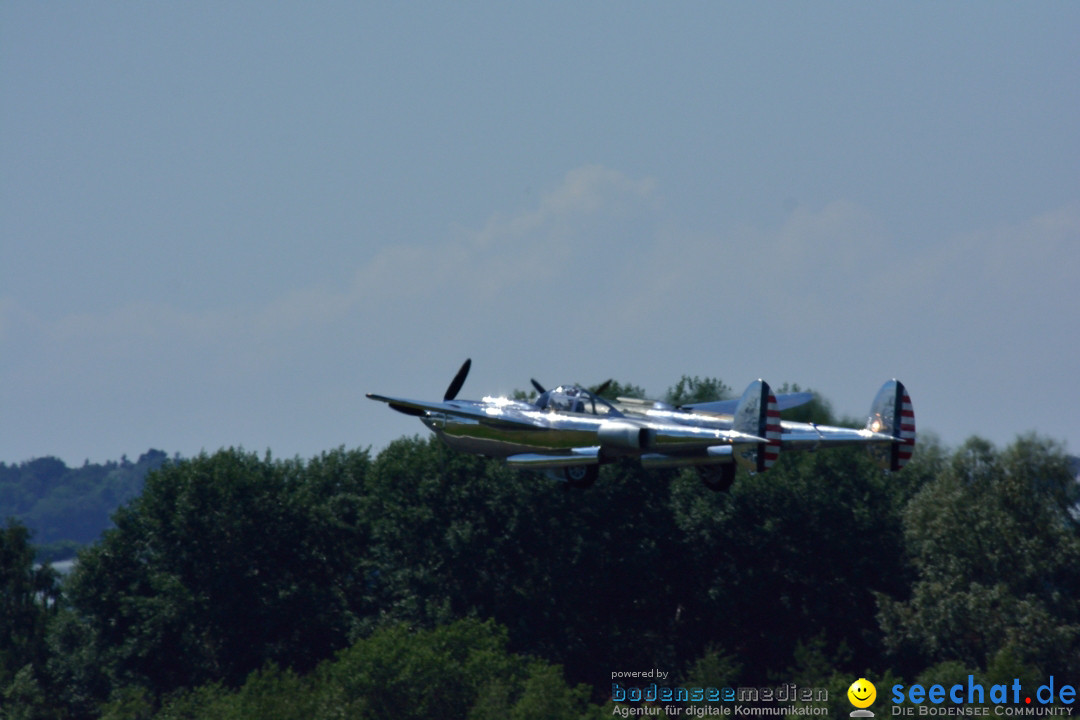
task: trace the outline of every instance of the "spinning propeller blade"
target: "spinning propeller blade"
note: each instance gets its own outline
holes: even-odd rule
[[[448,387],[444,396],[444,401],[449,401],[455,399],[465,381],[471,366],[471,359],[466,359]]]

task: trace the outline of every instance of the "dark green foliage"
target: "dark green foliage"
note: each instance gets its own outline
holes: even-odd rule
[[[605,468],[597,485],[586,492],[573,492],[539,474],[510,471],[500,464],[450,451],[435,439],[393,442],[375,461],[371,482],[378,561],[385,569],[379,576],[379,608],[391,619],[432,626],[461,616],[492,617],[509,628],[514,648],[563,663],[573,679],[595,681],[597,672],[614,662],[653,662],[656,646],[669,644],[678,608],[677,588],[684,568],[672,518],[666,507],[667,485],[662,478],[621,466]]]
[[[699,402],[707,402],[732,398],[732,389],[727,385],[717,378],[701,378],[697,376],[691,377],[683,375],[677,383],[667,391],[665,401],[675,406]]]
[[[604,466],[591,489],[572,489],[545,476],[451,450],[432,437],[401,438],[377,455],[340,449],[313,459],[281,461],[233,449],[167,464],[148,477],[143,493],[113,516],[114,527],[86,551],[59,597],[53,574],[34,568],[26,529],[10,524],[2,537],[5,636],[0,638],[0,717],[202,718],[441,717],[450,718],[572,718],[611,713],[596,703],[606,699],[613,671],[659,668],[673,673],[672,681],[712,686],[790,682],[829,689],[832,712],[848,713],[843,694],[853,678],[866,675],[878,683],[877,713],[888,713],[886,688],[893,682],[957,682],[970,673],[985,683],[1037,682],[1080,674],[1080,538],[1075,471],[1060,446],[1028,436],[1001,450],[975,438],[953,453],[925,432],[904,472],[885,474],[859,449],[783,454],[775,469],[753,476],[740,472],[729,493],[708,492],[693,471],[649,472],[630,462]],[[684,377],[669,393],[676,402],[714,399],[729,392],[719,380]],[[50,459],[28,463],[27,487],[46,487],[64,468]],[[829,404],[815,399],[799,419],[831,423]],[[639,387],[611,383],[605,392],[638,395]]]
[[[829,402],[819,394],[809,389],[803,389],[797,384],[784,383],[781,387],[773,388],[775,394],[779,395],[787,393],[812,392],[815,397],[807,403],[782,411],[782,419],[798,422],[806,422],[827,425],[838,425],[849,426],[847,423],[838,423]],[[860,427],[862,423],[852,423],[850,426]]]
[[[33,668],[44,668],[47,652],[45,637],[47,622],[56,611],[59,592],[56,573],[48,566],[36,567],[28,528],[9,520],[0,530],[0,694],[10,687],[21,671],[22,675],[13,691],[30,692],[37,684]]]
[[[51,560],[73,557],[78,547],[95,541],[110,524],[109,517],[116,508],[139,494],[146,475],[166,462],[166,453],[151,449],[132,464],[125,456],[120,463],[110,462],[102,465],[86,463],[82,468],[69,468],[61,460],[51,457],[41,458],[15,465],[0,464],[0,514],[15,518],[33,530],[36,543],[42,548],[42,559]]]
[[[950,463],[910,501],[904,515],[905,538],[917,575],[907,602],[882,598],[882,621],[888,646],[916,664],[958,660],[970,667],[988,667],[1005,652],[1020,662],[1064,675],[1080,673],[1080,533],[1075,513],[1079,490],[1064,452],[1053,443],[1027,435],[1001,452],[978,437],[970,440],[955,453]]]
[[[69,691],[100,697],[102,688],[139,685],[156,694],[218,680],[234,686],[269,660],[305,671],[345,643],[354,619],[367,613],[364,557],[369,541],[362,510],[365,478],[369,463],[367,452],[334,451],[308,462],[263,460],[235,449],[168,465],[148,478],[143,495],[115,515],[116,528],[107,532],[99,544],[81,554],[68,589],[78,624],[61,627],[59,641],[69,661],[60,671]]]
[[[675,515],[693,562],[696,592],[684,613],[696,636],[714,639],[738,657],[749,675],[759,677],[787,666],[800,642],[817,637],[827,638],[831,654],[846,650],[856,667],[864,666],[881,653],[876,640],[876,592],[902,593],[905,579],[900,513],[889,485],[892,479],[874,468],[862,452],[846,451],[782,456],[778,466],[763,476],[740,476],[729,494],[702,493],[688,472],[675,486],[673,501]]]
[[[247,720],[308,720],[321,717],[392,718],[396,720],[502,720],[506,718],[549,718],[553,720],[574,720],[596,716],[596,708],[588,706],[588,689],[583,686],[572,688],[566,684],[558,667],[508,653],[505,631],[490,622],[463,620],[428,631],[412,632],[402,625],[389,626],[360,641],[304,678],[272,665],[252,674],[238,691],[233,692],[215,684],[173,697],[157,716],[158,720]]]

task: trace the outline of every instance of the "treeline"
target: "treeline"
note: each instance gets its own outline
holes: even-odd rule
[[[73,557],[78,549],[97,540],[109,523],[110,516],[117,508],[139,494],[147,474],[162,465],[168,456],[160,450],[150,450],[133,463],[125,457],[119,462],[93,464],[88,461],[80,468],[70,468],[59,458],[46,457],[15,464],[0,463],[0,520],[14,519],[31,529],[42,561],[53,561]]]
[[[402,438],[378,454],[341,448],[308,460],[279,460],[234,449],[166,463],[148,477],[142,493],[113,516],[115,526],[84,552],[62,589],[28,559],[26,530],[10,525],[3,534],[4,629],[0,673],[4,717],[76,718],[345,717],[384,718],[599,717],[610,694],[612,673],[660,668],[671,680],[719,687],[793,682],[802,687],[828,687],[844,713],[843,689],[855,678],[960,682],[968,675],[1006,682],[1080,677],[1080,531],[1077,486],[1063,447],[1043,438],[1025,435],[1001,450],[975,437],[952,452],[924,438],[904,472],[884,474],[859,450],[785,454],[768,474],[739,477],[729,493],[708,492],[691,471],[666,475],[624,464],[603,467],[600,480],[588,490],[570,490],[540,476],[449,450],[433,438]],[[887,713],[888,694],[879,683],[876,711]]]

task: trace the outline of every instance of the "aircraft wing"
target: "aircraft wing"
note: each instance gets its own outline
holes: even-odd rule
[[[391,408],[404,414],[416,417],[425,417],[431,414],[446,414],[473,419],[489,425],[508,426],[516,428],[536,428],[536,424],[514,412],[508,412],[496,407],[465,401],[422,401],[384,396],[368,392],[367,397],[373,400],[387,403]]]
[[[429,412],[443,412],[442,406],[447,403],[417,401],[400,398],[394,398],[371,393],[367,393],[367,398],[387,403],[393,409],[407,415],[419,417],[423,417]]]

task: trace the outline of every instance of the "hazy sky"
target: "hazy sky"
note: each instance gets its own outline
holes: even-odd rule
[[[910,388],[919,427],[953,446],[977,433],[1002,445],[1031,430],[1080,446],[1080,3],[896,3],[39,3],[0,3],[0,460],[13,463],[51,453],[72,464],[136,456],[152,447],[188,455],[230,446],[305,458],[339,445],[381,447],[396,436],[427,432],[419,423],[364,398],[365,391],[438,399],[465,356],[475,361],[462,398],[526,389],[532,375],[549,385],[617,378],[661,395],[683,374],[719,377],[738,390],[757,377],[817,389],[845,416],[863,415],[881,382],[899,376]]]

